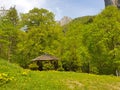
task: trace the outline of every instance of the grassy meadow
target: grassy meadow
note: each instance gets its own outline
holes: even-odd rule
[[[83,73],[67,72],[49,71],[32,71],[20,68],[18,65],[12,64],[9,63],[3,60],[0,60],[0,90],[120,90],[120,77],[100,75],[87,74]]]

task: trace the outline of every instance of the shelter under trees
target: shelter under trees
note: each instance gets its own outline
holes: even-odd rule
[[[48,64],[50,64],[54,66],[53,69],[57,70],[58,66],[58,61],[59,59],[54,56],[50,55],[43,55],[39,56],[32,60],[32,62],[37,62],[37,65],[40,67],[38,68],[40,71],[43,70],[43,62],[47,63]],[[46,69],[50,69],[48,68],[50,67],[46,68]],[[48,62],[46,62],[46,61],[47,61]]]

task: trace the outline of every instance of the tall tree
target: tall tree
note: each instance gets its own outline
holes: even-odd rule
[[[15,7],[16,6],[12,7],[11,7],[8,12],[6,16],[6,17],[11,24],[16,25],[18,24],[19,19],[17,11]]]
[[[26,59],[26,64],[30,60],[42,54],[46,54],[44,53],[51,54],[56,54],[57,52],[58,45],[59,41],[60,27],[55,21],[54,18],[54,14],[45,9],[41,9],[35,8],[29,11],[29,13],[23,14],[21,15],[22,19],[21,24],[22,22],[23,26],[27,25],[28,29],[27,28],[27,33],[26,33],[27,35],[26,40],[20,43],[19,45],[20,47],[19,46],[20,51],[19,53],[23,52],[20,56],[24,54],[25,56],[26,57],[21,60],[22,61],[24,62]],[[21,48],[23,48],[22,50]]]
[[[5,39],[7,43],[5,46],[7,47],[3,49],[7,50],[6,51],[6,55],[8,56],[6,56],[8,60],[9,61],[10,61],[12,56],[15,51],[15,50],[17,43],[17,37],[18,27],[17,29],[18,18],[17,9],[16,11],[15,7],[11,7],[8,11],[7,14],[0,19],[0,27],[1,29],[4,34],[3,36],[5,37],[2,37],[4,41]]]
[[[102,13],[98,15],[95,19],[93,23],[90,27],[85,33],[86,35],[84,36],[88,38],[83,39],[86,40],[85,46],[86,45],[92,57],[92,64],[94,64],[100,74],[111,74],[115,73],[115,69],[118,68],[118,65],[116,65],[116,61],[119,61],[119,55],[118,55],[120,47],[119,43],[120,41],[119,36],[120,30],[119,26],[120,28],[120,15],[119,17],[120,11],[115,7],[107,7],[106,9],[102,11]]]

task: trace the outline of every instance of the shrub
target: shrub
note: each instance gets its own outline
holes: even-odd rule
[[[43,66],[43,70],[54,70],[54,65],[50,63],[45,63]]]
[[[0,86],[7,83],[12,80],[13,80],[13,77],[9,77],[8,74],[2,73],[0,73]]]
[[[29,74],[30,70],[24,70],[22,73],[23,76],[27,76]]]
[[[39,66],[35,63],[33,63],[29,65],[29,69],[34,70],[38,70]]]
[[[59,71],[64,71],[64,68],[62,66],[57,69]]]

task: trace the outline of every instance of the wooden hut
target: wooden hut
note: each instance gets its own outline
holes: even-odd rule
[[[41,62],[49,61],[52,65],[53,63],[54,67],[55,71],[58,67],[58,61],[59,59],[54,56],[50,55],[43,55],[39,56],[32,60],[32,62],[37,62],[37,64],[39,67],[40,72],[42,69],[43,71],[43,63]]]

